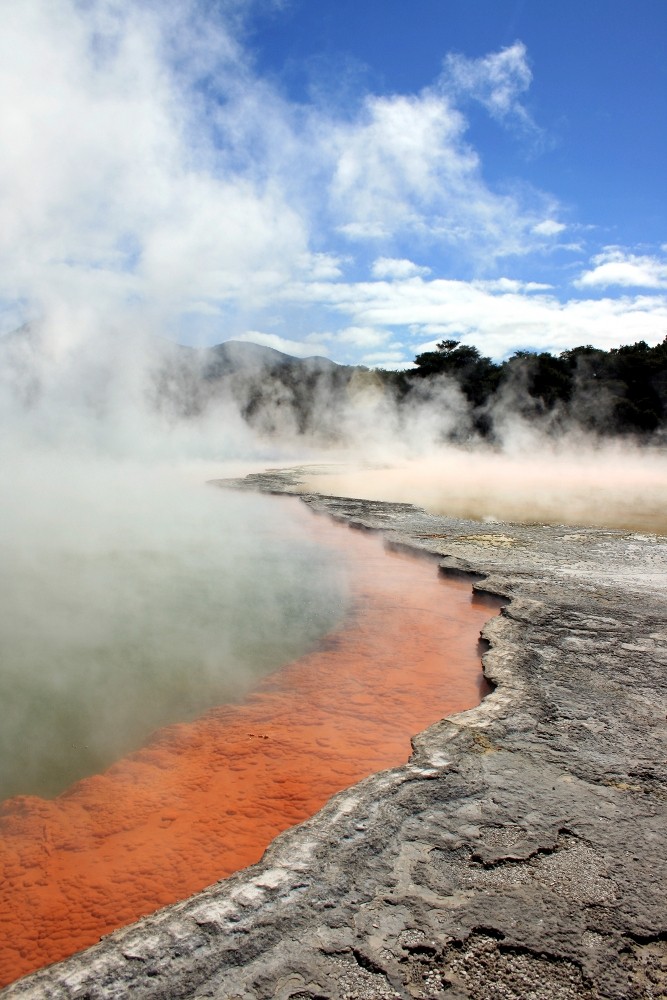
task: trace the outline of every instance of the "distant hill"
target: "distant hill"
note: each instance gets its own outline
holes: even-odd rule
[[[249,342],[230,340],[209,348],[199,349],[198,353],[202,359],[202,371],[205,378],[213,378],[233,373],[272,372],[289,367],[307,370],[330,370],[339,367],[336,363],[326,358],[313,356],[305,358],[298,358],[269,347]]]
[[[339,365],[324,357],[299,358],[256,343],[229,340],[211,347],[195,348],[157,337],[142,341],[125,337],[86,341],[65,351],[45,340],[39,326],[26,324],[0,338],[0,389],[4,389],[4,399],[31,408],[43,397],[46,386],[61,385],[60,400],[67,396],[75,406],[76,398],[99,413],[104,410],[107,396],[116,406],[119,399],[127,398],[127,391],[144,393],[149,406],[173,419],[191,419],[222,403],[232,402],[250,424],[265,433],[280,433],[282,428],[302,434],[315,422],[323,424],[315,405],[345,394],[345,387],[355,369]]]
[[[327,358],[315,356],[300,358],[254,343],[231,340],[208,348],[192,348],[163,341],[151,357],[151,392],[154,405],[161,411],[184,417],[196,416],[221,403],[232,401],[249,424],[262,433],[271,435],[317,433],[327,438],[336,436],[336,412],[346,401],[350,382],[354,374],[366,370],[356,367],[339,365]]]

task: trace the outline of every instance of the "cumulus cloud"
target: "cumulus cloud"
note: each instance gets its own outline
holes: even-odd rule
[[[661,289],[667,288],[667,262],[655,256],[637,255],[616,246],[611,246],[603,249],[601,253],[593,257],[591,262],[594,266],[581,274],[574,284],[581,288],[588,288],[616,286]]]
[[[249,6],[237,3],[157,5],[147,0],[28,0],[6,6],[0,38],[0,215],[0,323],[6,331],[39,314],[54,340],[71,346],[92,330],[147,330],[199,342],[241,337],[299,356],[342,348],[348,361],[384,349],[399,328],[411,357],[410,329],[479,338],[497,355],[515,346],[568,346],[577,342],[621,343],[637,334],[655,343],[665,307],[661,297],[596,301],[597,313],[581,301],[561,303],[545,282],[498,275],[499,265],[540,250],[563,231],[557,199],[528,187],[496,190],[486,181],[480,157],[468,138],[465,100],[473,96],[499,121],[530,124],[523,102],[532,78],[526,50],[521,42],[480,59],[448,56],[442,77],[416,94],[366,95],[353,111],[339,112],[331,104],[295,107],[255,71],[238,26]],[[663,260],[610,247],[597,256],[575,284],[581,289],[617,285],[659,290],[667,281]],[[307,342],[291,329],[306,330],[330,330]],[[430,253],[439,272],[461,280],[431,279]],[[291,331],[288,337],[262,332],[266,327]],[[373,282],[352,280],[370,269]]]
[[[456,150],[464,125],[463,118],[446,102],[433,95],[416,96],[370,97],[366,100],[361,120],[339,125],[333,137],[333,145],[336,163],[332,187],[334,210],[349,215],[348,225],[370,225],[370,232],[392,232],[396,227],[417,226],[425,211],[437,198],[447,174],[451,184],[461,172],[466,173],[478,167],[473,151]]]
[[[324,284],[293,287],[289,293],[303,300],[314,297],[351,320],[354,325],[366,329],[410,331],[405,340],[407,352],[432,348],[443,337],[466,339],[494,358],[502,358],[519,348],[559,351],[587,343],[607,349],[640,340],[655,344],[662,340],[667,323],[667,297],[647,295],[617,298],[560,300],[555,294],[537,289],[526,294],[523,287],[503,284],[414,277],[406,280]]]
[[[332,124],[329,130],[329,153],[334,161],[330,192],[331,212],[338,232],[354,241],[390,240],[405,237],[456,248],[459,254],[476,261],[529,252],[539,246],[540,223],[554,209],[553,198],[526,187],[520,194],[495,192],[485,183],[478,154],[465,139],[467,122],[448,95],[430,87],[415,95],[368,96],[357,119]]]
[[[198,325],[230,337],[256,324],[292,281],[327,282],[338,280],[351,262],[335,244],[413,239],[448,248],[461,259],[491,261],[500,256],[525,253],[538,244],[544,219],[553,216],[553,200],[534,191],[527,195],[497,194],[485,183],[477,153],[465,139],[467,120],[442,88],[427,88],[416,94],[368,95],[352,118],[321,107],[295,108],[255,73],[237,32],[242,9],[232,2],[214,9],[189,0],[173,7],[129,0],[29,0],[6,8],[0,40],[0,133],[4,151],[0,166],[0,300],[8,330],[16,320],[18,302],[31,314],[43,314],[68,342],[101,322],[160,331]],[[475,84],[498,111],[509,114],[526,77],[524,49],[513,47],[474,69]],[[376,258],[373,275],[395,280],[429,273],[400,254]],[[462,83],[465,66],[460,60],[451,63],[453,76]]]

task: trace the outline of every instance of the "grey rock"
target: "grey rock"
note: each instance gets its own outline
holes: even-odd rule
[[[431,515],[410,506],[302,494],[303,501],[358,528],[384,531],[387,544],[438,555],[442,573],[469,574],[477,596],[501,595],[508,604],[484,626],[484,670],[495,689],[479,707],[440,722],[414,738],[412,759],[405,766],[375,775],[334,797],[315,817],[277,838],[257,865],[107,937],[91,949],[6,987],[2,998],[73,1000],[127,997],[252,1000],[256,998],[414,1000],[558,1000],[667,997],[667,772],[665,747],[667,700],[667,539],[625,532],[473,522]],[[223,484],[272,492],[300,492],[298,468]]]

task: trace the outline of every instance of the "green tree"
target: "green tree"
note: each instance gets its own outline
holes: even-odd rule
[[[415,358],[416,369],[409,374],[417,378],[428,378],[445,375],[455,380],[470,403],[475,407],[483,406],[497,387],[501,369],[488,357],[482,356],[475,346],[463,345],[455,339],[448,339],[437,343],[435,351],[424,352]]]

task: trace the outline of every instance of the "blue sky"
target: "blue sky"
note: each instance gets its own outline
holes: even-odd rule
[[[66,349],[100,329],[135,329],[201,345],[239,337],[300,355],[325,354],[338,361],[399,368],[444,337],[457,337],[498,359],[519,348],[554,351],[589,342],[607,348],[644,339],[654,345],[667,334],[667,244],[665,172],[667,154],[667,4],[662,0],[561,0],[557,5],[535,0],[234,0],[171,5],[125,0],[0,0],[4,9],[0,51],[0,329],[8,330],[25,318],[39,317]]]
[[[583,207],[612,230],[622,227],[628,239],[661,241],[665,234],[664,166],[667,162],[667,12],[664,0],[648,0],[635,5],[613,0],[562,0],[557,5],[528,0],[418,0],[409,6],[404,2],[319,1],[294,3],[267,17],[258,18],[250,37],[260,72],[272,75],[291,101],[309,102],[325,87],[329,98],[337,101],[339,109],[354,108],[366,93],[417,93],[437,80],[448,52],[476,60],[522,41],[533,78],[522,99],[543,141],[522,142],[496,126],[483,109],[464,102],[469,139],[482,155],[485,176],[495,184],[515,176],[555,193],[567,208]]]

